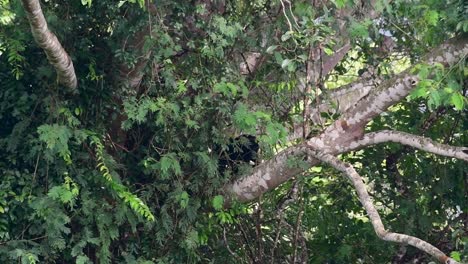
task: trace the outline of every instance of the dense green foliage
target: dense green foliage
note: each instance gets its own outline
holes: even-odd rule
[[[222,175],[218,171],[218,153],[214,153],[215,146],[226,146],[230,139],[241,134],[256,134],[262,147],[262,159],[269,159],[286,145],[287,130],[302,116],[302,97],[291,91],[297,86],[299,74],[305,72],[309,46],[321,45],[330,54],[341,45],[328,36],[339,34],[336,17],[340,8],[354,7],[354,1],[332,1],[324,8],[314,10],[309,1],[295,1],[283,16],[280,1],[218,1],[208,6],[202,1],[155,1],[156,15],[149,13],[144,1],[41,1],[47,22],[72,58],[79,81],[77,94],[71,94],[57,82],[55,72],[33,39],[20,1],[0,0],[0,208],[0,263],[218,263],[227,259],[242,263],[284,263],[293,260],[314,263],[390,263],[401,246],[379,241],[351,187],[336,171],[326,167],[315,167],[250,204],[235,204],[229,209],[223,209],[225,184],[241,176],[228,172]],[[426,239],[459,260],[468,256],[467,204],[468,196],[466,163],[449,158],[440,157],[389,143],[342,156],[357,166],[372,187],[385,222],[392,229]],[[461,1],[391,1],[382,0],[375,6],[382,15],[377,22],[356,11],[346,25],[353,49],[323,84],[323,89],[336,87],[356,80],[363,69],[375,66],[379,75],[388,76],[415,62],[433,47],[453,36],[468,32],[467,5]],[[468,125],[466,121],[466,65],[462,62],[449,69],[419,66],[418,73],[423,80],[411,97],[395,106],[368,126],[368,131],[387,128],[424,135],[452,145],[466,145]],[[133,68],[142,56],[131,43],[138,38],[144,43],[144,50],[152,50],[141,84],[135,89],[129,89],[121,73],[125,67]],[[376,48],[382,40],[380,29],[390,32],[396,41],[397,55],[383,56]],[[249,52],[262,52],[262,63],[249,74],[241,74],[239,67]],[[416,259],[427,264],[428,256],[409,247],[401,263]],[[279,206],[292,195],[298,195],[279,215]],[[139,32],[150,29],[153,37],[140,38]],[[247,174],[253,169],[243,165],[238,174]],[[301,166],[301,161],[291,159],[291,166]],[[336,117],[326,115],[326,124]]]

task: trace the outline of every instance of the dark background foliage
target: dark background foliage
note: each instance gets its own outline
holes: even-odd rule
[[[259,159],[268,159],[285,146],[287,129],[300,117],[302,98],[293,92],[299,74],[305,71],[304,58],[310,45],[321,45],[332,50],[337,46],[326,37],[339,33],[335,16],[342,5],[354,6],[354,1],[331,1],[322,9],[314,9],[308,1],[295,1],[290,9],[299,21],[293,34],[285,34],[289,29],[279,3],[270,1],[155,1],[156,16],[132,1],[43,1],[42,5],[49,26],[72,57],[79,82],[79,94],[73,96],[57,83],[55,73],[30,33],[29,25],[19,1],[0,0],[0,256],[1,263],[283,263],[287,262],[322,263],[428,263],[428,257],[419,251],[378,240],[350,185],[335,171],[327,167],[314,167],[252,203],[235,204],[229,209],[223,209],[223,186],[251,170],[250,165],[219,173],[219,149],[228,149],[232,139],[240,135],[255,134],[261,147]],[[372,187],[380,210],[389,228],[435,242],[436,246],[460,259],[467,256],[467,171],[464,162],[433,155],[398,145],[387,144],[344,155],[344,159],[355,164]],[[359,19],[365,15],[357,13],[346,22],[353,49],[324,83],[332,88],[356,79],[358,71],[376,65],[380,75],[387,76],[418,59],[432,47],[467,28],[466,4],[461,1],[418,1],[410,5],[405,1],[378,1],[382,14],[378,22]],[[440,82],[445,87],[427,88],[426,96],[415,96],[397,105],[368,125],[369,131],[385,128],[421,134],[445,143],[461,146],[467,143],[466,108],[451,99],[451,94],[466,95],[466,66],[462,66]],[[129,90],[121,73],[123,68],[133,68],[141,55],[133,43],[142,29],[150,30],[153,36],[139,39],[152,51],[139,89]],[[382,39],[380,28],[391,33],[397,43],[395,56],[382,57],[375,48]],[[241,74],[239,66],[250,52],[260,52],[262,63],[248,75]],[[293,166],[302,166],[299,160],[292,160]],[[327,123],[335,117],[326,115]]]

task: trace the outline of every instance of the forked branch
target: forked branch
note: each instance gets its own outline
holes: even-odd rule
[[[322,161],[330,165],[344,174],[352,183],[358,195],[359,200],[364,207],[369,217],[375,232],[376,232],[377,236],[383,240],[393,242],[409,244],[429,254],[437,259],[442,263],[449,264],[460,264],[457,261],[445,255],[444,253],[434,246],[423,240],[409,235],[390,232],[386,230],[369,194],[367,191],[366,186],[362,178],[351,165],[340,160],[333,155],[321,153],[310,149],[309,154]]]

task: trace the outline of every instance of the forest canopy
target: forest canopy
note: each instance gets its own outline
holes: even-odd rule
[[[128,0],[116,1],[0,0],[0,219],[0,263],[416,263],[464,263],[468,261],[468,193],[467,102],[468,6],[463,0],[338,0],[168,1]]]

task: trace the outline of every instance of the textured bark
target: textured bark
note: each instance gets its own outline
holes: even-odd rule
[[[119,76],[117,79],[117,85],[125,88],[127,94],[140,94],[140,85],[143,79],[148,63],[153,51],[151,46],[144,50],[145,42],[149,38],[153,38],[155,37],[152,31],[151,18],[149,23],[134,35],[132,36],[128,44],[125,40],[123,44],[124,49],[136,51],[138,58],[134,65],[131,67],[125,64],[119,65]],[[124,110],[123,109],[122,98],[114,94],[113,99],[120,108],[117,115],[111,122],[111,128],[109,133],[112,141],[120,145],[126,145],[127,131],[122,130],[122,124],[127,118]],[[145,6],[150,16],[154,16],[158,13],[154,3],[148,0],[145,0]]]
[[[349,150],[354,150],[371,145],[388,142],[394,142],[409,146],[435,154],[460,159],[468,162],[468,147],[456,147],[438,143],[426,137],[418,136],[403,132],[384,130],[382,131],[366,134],[362,139],[352,142],[346,147],[342,148],[339,152],[346,152]]]
[[[133,37],[130,43],[127,48],[129,50],[136,50],[139,56],[137,62],[131,68],[126,65],[120,65],[120,82],[124,84],[128,90],[132,93],[138,93],[138,89],[144,76],[144,71],[147,66],[150,57],[151,57],[152,52],[151,48],[144,52],[143,48],[147,37],[151,36],[151,27],[147,26],[142,30],[136,33]]]
[[[77,84],[77,80],[72,61],[71,59],[57,38],[56,35],[49,30],[41,8],[39,0],[22,0],[23,5],[27,15],[31,28],[32,34],[36,42],[45,52],[49,61],[57,71],[59,82],[73,91],[76,91]]]
[[[233,194],[240,202],[248,202],[260,196],[261,194],[273,189],[303,171],[304,170],[295,166],[288,166],[288,159],[295,157],[297,158],[303,156],[303,161],[312,166],[318,164],[318,160],[307,157],[307,147],[304,145],[299,145],[287,149],[279,153],[274,158],[259,165],[255,169],[254,173],[235,182],[233,184],[226,187],[226,191]]]
[[[320,149],[325,152],[330,153],[342,153],[348,144],[359,139],[363,136],[363,130],[366,124],[393,105],[399,102],[407,96],[416,85],[419,80],[415,73],[411,74],[412,68],[407,70],[384,82],[376,88],[369,91],[369,94],[363,97],[352,107],[343,114],[340,119],[332,124],[320,135],[309,140],[308,144],[316,149]],[[444,65],[453,65],[468,54],[468,39],[457,38],[453,39],[431,51],[422,62],[427,64],[440,63]]]
[[[332,114],[343,113],[355,105],[359,100],[368,95],[371,90],[381,84],[383,80],[380,78],[370,79],[372,78],[366,78],[342,87],[338,89],[334,89],[329,92],[326,95],[321,104],[315,106],[311,113],[311,120],[317,125],[319,121],[320,113],[325,112]]]
[[[376,232],[377,236],[383,240],[393,242],[411,245],[431,255],[442,263],[451,264],[460,263],[447,256],[437,248],[427,242],[416,237],[387,231],[384,226],[379,214],[375,207],[362,178],[351,165],[344,162],[329,154],[324,154],[314,151],[310,151],[309,153],[318,159],[330,165],[344,174],[352,183],[358,195],[359,200],[365,209],[369,217],[375,232]]]
[[[358,102],[355,107],[351,108],[348,112],[343,115],[349,126],[357,124],[365,124],[381,113],[385,111],[392,105],[405,98],[415,87],[419,80],[418,76],[412,72],[412,67],[385,82],[376,89],[372,90],[369,94]],[[431,65],[438,63],[447,66],[454,64],[464,57],[468,54],[468,42],[467,38],[456,38],[450,40],[431,51],[421,62]]]
[[[370,90],[368,95],[362,97],[354,106],[349,108],[340,119],[332,124],[321,134],[308,140],[307,145],[326,154],[338,154],[355,149],[349,146],[353,142],[359,142],[364,136],[363,130],[365,125],[375,117],[386,110],[387,108],[405,98],[415,86],[418,80],[417,75],[410,73],[410,69],[399,74],[389,80],[382,83],[378,88]],[[288,167],[287,162],[288,158],[306,154],[304,145],[290,147],[279,154],[271,160],[265,162],[255,168],[252,174],[248,175],[225,187],[227,191],[232,194],[234,198],[244,202],[253,200],[268,191],[273,189],[282,183],[290,179],[302,171],[301,169]],[[431,51],[422,62],[431,64],[437,62],[446,65],[453,64],[468,54],[468,46],[467,39],[453,39]],[[306,157],[305,159],[311,167],[319,162],[315,158]],[[355,144],[354,148],[359,148],[360,144]]]
[[[358,194],[359,199],[363,205],[379,238],[384,240],[412,245],[438,259],[441,263],[452,264],[458,263],[430,244],[418,238],[408,235],[389,232],[385,229],[378,213],[374,206],[361,177],[351,166],[337,159],[334,155],[364,147],[369,145],[386,142],[395,142],[414,147],[432,153],[460,159],[468,161],[467,148],[443,145],[426,138],[396,131],[383,131],[364,134],[364,128],[367,123],[394,104],[405,98],[418,82],[418,77],[409,69],[382,83],[375,89],[364,89],[365,85],[350,85],[342,91],[355,89],[359,91],[356,104],[348,104],[341,118],[333,123],[322,133],[297,146],[290,147],[276,155],[273,159],[263,163],[256,167],[253,173],[242,178],[230,185],[226,186],[226,191],[241,202],[250,201],[269,191],[303,171],[308,166],[288,166],[288,160],[293,157],[299,158],[309,166],[316,165],[321,161],[329,164],[344,173],[352,183]],[[447,66],[451,65],[466,57],[468,53],[468,46],[467,39],[452,39],[429,53],[422,62],[427,64],[440,63]]]
[[[155,37],[152,31],[152,25],[149,24],[141,30],[134,35],[131,40],[126,49],[131,50],[135,50],[138,54],[138,59],[133,67],[129,67],[126,65],[120,65],[120,75],[119,82],[121,82],[133,93],[138,93],[137,89],[138,89],[144,76],[144,71],[147,66],[152,53],[151,47],[144,51],[145,42],[147,38],[153,38]],[[146,9],[151,16],[155,16],[157,14],[157,10],[154,4],[150,0],[145,0],[145,5]]]

